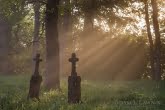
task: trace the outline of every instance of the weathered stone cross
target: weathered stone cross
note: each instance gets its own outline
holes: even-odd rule
[[[76,67],[76,62],[80,61],[79,60],[76,56],[76,54],[74,53],[72,53],[72,57],[70,59],[69,57],[69,62],[73,63],[72,64],[72,67],[71,76],[77,76]]]
[[[71,76],[68,77],[68,103],[79,103],[81,100],[81,77],[79,76],[77,76],[76,67],[76,62],[80,60],[77,58],[75,53],[72,53],[71,58],[69,58],[69,62],[73,63],[72,64],[72,67]]]
[[[30,81],[29,93],[27,98],[29,99],[29,98],[33,99],[31,98],[35,98],[39,100],[41,100],[39,98],[40,86],[42,81],[42,77],[39,73],[39,63],[43,60],[41,59],[40,58],[40,54],[36,54],[36,58],[32,59],[37,62],[35,64],[35,69],[34,73],[31,78]]]
[[[35,56],[37,57],[32,60],[36,61],[35,66],[34,76],[35,75],[39,75],[39,63],[43,60],[41,59],[40,58],[40,54],[38,54]]]

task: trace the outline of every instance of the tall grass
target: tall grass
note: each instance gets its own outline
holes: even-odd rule
[[[91,81],[83,80],[82,83],[82,103],[78,104],[68,104],[67,101],[67,79],[62,79],[61,84],[61,92],[53,90],[49,91],[46,91],[42,85],[42,87],[40,95],[40,102],[39,102],[35,100],[27,100],[27,97],[30,77],[28,76],[0,76],[0,110],[165,110],[165,84],[163,81],[158,83],[156,82],[143,80],[141,81],[125,81],[107,82]]]

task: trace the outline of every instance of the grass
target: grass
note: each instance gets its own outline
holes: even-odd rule
[[[20,76],[0,76],[0,110],[164,110],[165,106],[165,84],[163,81],[158,83],[151,81],[141,80],[143,81],[117,81],[109,82],[91,81],[83,80],[82,83],[82,99],[83,103],[79,104],[68,104],[67,101],[67,81],[66,79],[62,79],[61,83],[61,87],[62,91],[60,92],[53,90],[49,91],[45,91],[43,85],[42,87],[40,95],[40,102],[31,100],[27,102],[27,97],[29,84],[30,76],[24,76],[18,75]]]

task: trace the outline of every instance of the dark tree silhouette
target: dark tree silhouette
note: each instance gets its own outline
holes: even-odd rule
[[[59,1],[61,0],[47,0],[46,11],[46,69],[45,84],[47,89],[53,89],[51,88],[58,89],[59,89],[60,85],[59,76],[59,47],[58,30],[58,9]]]
[[[39,50],[39,38],[40,24],[40,2],[36,1],[38,2],[34,2],[33,6],[34,4],[34,19],[35,17],[34,22],[34,28],[33,43],[32,58],[34,58],[38,52]],[[35,66],[34,68],[35,64],[33,61],[32,65],[33,63],[32,67],[33,65],[32,72],[34,72],[34,70]]]
[[[144,0],[143,3],[144,1],[145,9],[145,18],[147,30],[148,37],[150,49],[150,60],[151,70],[152,78],[154,81],[155,77],[155,68],[154,53],[154,46],[151,32],[150,23],[149,17],[148,6],[148,0]]]
[[[1,62],[0,63],[0,73],[5,74],[9,74],[9,69],[10,71],[9,66],[9,57],[8,57],[10,50],[9,52],[10,48],[11,32],[11,27],[6,20],[2,19],[0,19],[0,54],[1,52],[0,58]],[[0,17],[2,18],[1,15]]]
[[[157,80],[161,80],[161,61],[160,63],[161,57],[161,45],[160,34],[159,29],[158,14],[158,9],[156,0],[151,0],[151,4],[153,9],[153,17],[152,15],[153,19],[153,25],[155,33],[155,60],[156,64],[155,69],[155,79]]]

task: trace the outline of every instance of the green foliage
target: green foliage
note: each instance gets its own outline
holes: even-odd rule
[[[0,8],[0,14],[3,20],[7,21],[10,25],[14,25],[15,24],[19,21],[23,19],[26,14],[27,16],[27,12],[29,11],[25,10],[26,6],[25,8],[25,0],[0,0],[1,7]]]
[[[145,81],[118,82],[98,82],[88,81],[86,80],[82,81],[82,102],[84,103],[76,104],[68,104],[67,101],[67,82],[64,78],[61,82],[61,92],[53,90],[49,91],[44,90],[43,86],[42,88],[40,98],[40,102],[31,100],[27,101],[27,97],[30,77],[28,76],[12,76],[8,77],[4,76],[0,76],[0,88],[1,86],[0,92],[1,96],[0,97],[0,109],[5,110],[127,110],[131,109],[136,110],[144,110],[148,109],[157,110],[164,110],[165,104],[165,100],[164,93],[165,89],[165,84],[163,81],[159,83],[158,83],[151,81]]]

